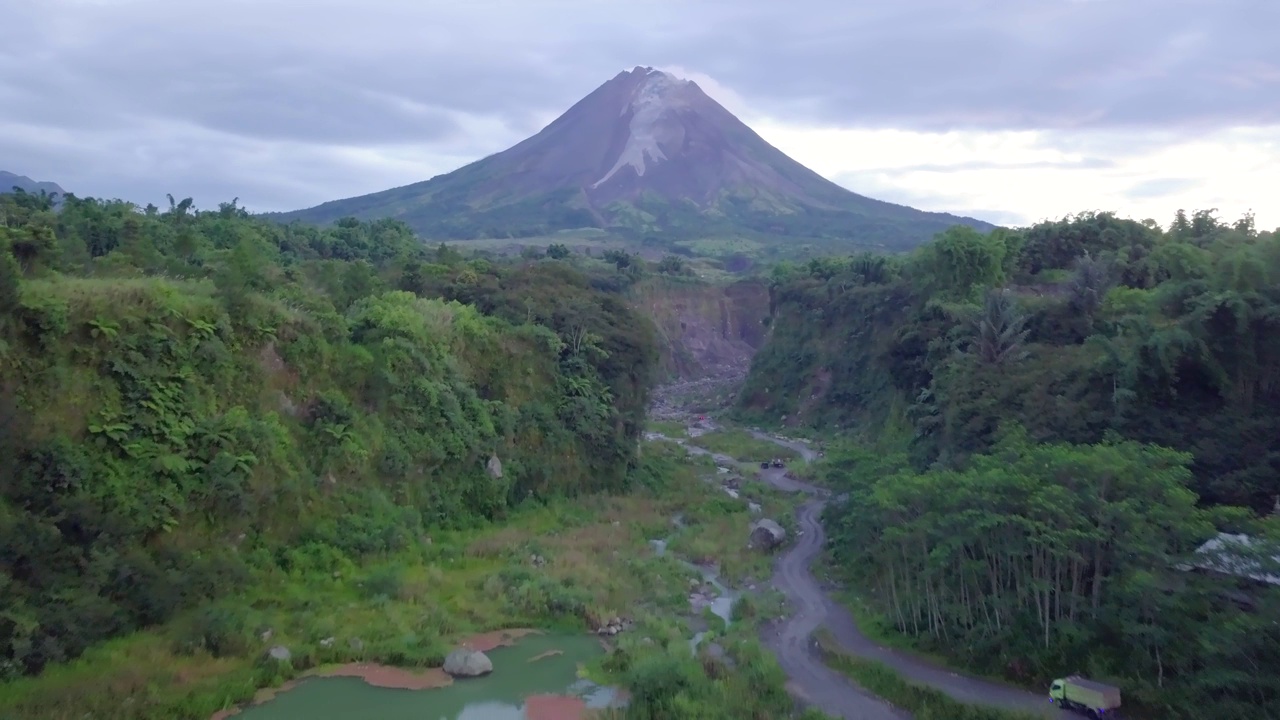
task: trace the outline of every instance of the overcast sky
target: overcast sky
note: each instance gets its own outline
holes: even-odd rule
[[[1003,223],[1023,223],[1094,208],[1167,223],[1176,209],[1217,208],[1229,220],[1252,208],[1261,227],[1280,227],[1280,2],[1272,0],[529,0],[0,0],[0,169],[58,183],[75,194],[162,203],[166,191],[206,209],[237,196],[251,211],[294,209],[423,180],[515,144],[622,70],[647,64],[687,76],[785,152],[853,191],[926,209],[952,211]]]

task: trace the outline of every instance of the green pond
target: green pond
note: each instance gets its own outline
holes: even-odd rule
[[[591,708],[609,707],[616,699],[616,689],[600,686],[577,677],[578,665],[589,661],[603,652],[597,640],[591,636],[533,635],[524,638],[512,647],[499,648],[487,653],[494,665],[494,673],[475,679],[456,679],[451,686],[424,690],[374,688],[358,678],[311,678],[264,704],[252,707],[235,716],[236,720],[507,720],[524,720],[524,699],[532,695],[559,694],[582,697]],[[562,654],[533,659],[552,650]]]

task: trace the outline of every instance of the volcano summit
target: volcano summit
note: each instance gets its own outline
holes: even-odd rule
[[[721,236],[834,240],[852,246],[876,246],[898,249],[918,245],[952,224],[966,224],[984,231],[994,226],[975,219],[922,211],[857,195],[820,176],[771,145],[705,93],[696,83],[647,67],[637,67],[604,83],[535,135],[506,150],[427,181],[273,216],[284,221],[332,222],[347,215],[365,219],[390,217],[402,220],[431,239],[530,237],[567,229],[594,227],[637,239],[653,236],[674,240]]]

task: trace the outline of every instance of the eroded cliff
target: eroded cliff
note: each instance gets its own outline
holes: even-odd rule
[[[685,381],[745,373],[757,349],[763,345],[766,329],[763,321],[769,310],[768,286],[764,280],[748,279],[726,284],[713,284],[693,279],[657,276],[640,283],[633,289],[632,308],[651,317],[659,333],[662,373],[666,381]]]

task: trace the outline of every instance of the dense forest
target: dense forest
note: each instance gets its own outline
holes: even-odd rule
[[[56,210],[49,195],[0,195],[0,403],[0,583],[0,677],[13,677],[76,657],[92,644],[170,618],[183,609],[229,593],[265,569],[304,570],[324,558],[386,552],[418,541],[430,528],[457,527],[499,517],[520,503],[626,486],[656,363],[652,325],[629,310],[617,291],[628,282],[623,262],[589,274],[556,257],[502,262],[463,256],[449,247],[425,248],[401,222],[343,220],[325,229],[255,220],[234,202],[197,212],[189,199],[161,208],[66,196]]]
[[[771,337],[756,358],[736,412],[746,420],[772,419],[819,428],[856,441],[831,456],[824,473],[847,497],[827,511],[835,562],[862,589],[866,609],[889,631],[978,668],[1034,683],[1077,671],[1121,685],[1131,706],[1169,717],[1280,718],[1280,589],[1237,577],[1186,572],[1186,560],[1199,545],[1221,530],[1262,539],[1234,552],[1275,568],[1265,542],[1280,535],[1270,513],[1280,489],[1280,235],[1256,230],[1251,216],[1226,224],[1209,211],[1178,215],[1168,229],[1099,212],[984,234],[957,226],[907,256],[863,255],[779,266],[773,271]]]

